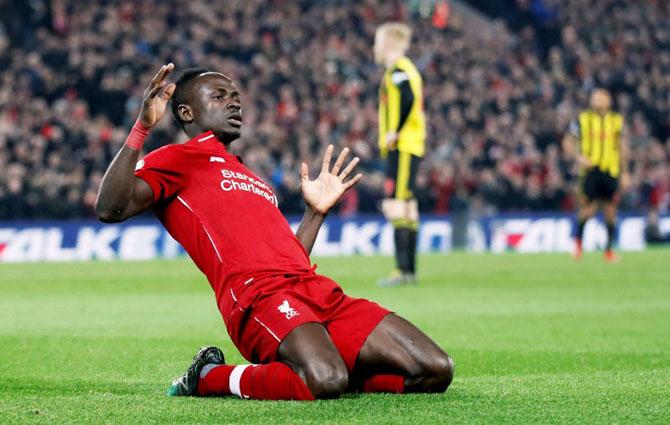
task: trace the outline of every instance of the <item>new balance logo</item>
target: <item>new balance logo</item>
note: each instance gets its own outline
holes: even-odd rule
[[[226,162],[224,158],[219,157],[215,156],[211,156],[210,158],[210,162],[217,162],[224,163]]]
[[[287,300],[283,300],[282,305],[281,303],[278,307],[278,311],[283,314],[285,315],[286,319],[290,320],[292,318],[301,314],[291,307],[289,305]]]

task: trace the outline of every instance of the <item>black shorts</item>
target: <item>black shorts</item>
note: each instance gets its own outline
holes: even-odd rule
[[[583,177],[582,190],[583,194],[591,201],[599,200],[602,201],[612,201],[615,197],[618,187],[618,179],[604,172],[597,168],[594,168],[587,171]]]
[[[406,152],[399,152],[398,150],[388,151],[386,172],[385,195],[388,198],[393,198],[407,200],[414,198],[414,192],[416,188],[416,176],[420,160],[420,157],[411,154]]]

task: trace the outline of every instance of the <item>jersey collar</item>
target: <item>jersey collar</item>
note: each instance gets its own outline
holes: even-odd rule
[[[191,139],[191,142],[198,143],[214,143],[227,152],[227,148],[214,134],[211,130],[209,130]]]
[[[227,149],[225,144],[222,143],[214,134],[211,130],[210,130],[190,139],[188,143],[197,143],[214,144],[217,149],[221,149],[225,154],[230,155],[237,159],[238,162],[242,164],[244,163],[241,157],[238,155],[231,154]]]
[[[403,55],[404,56],[399,57],[389,69],[392,70],[393,70],[399,66],[403,63],[408,60],[407,56]]]

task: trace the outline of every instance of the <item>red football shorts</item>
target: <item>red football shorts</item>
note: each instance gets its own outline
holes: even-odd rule
[[[264,279],[246,284],[232,285],[218,302],[230,337],[243,356],[250,362],[263,364],[276,361],[278,347],[285,337],[298,326],[312,322],[320,323],[324,325],[349,370],[353,370],[360,350],[371,332],[390,311],[369,300],[353,298],[345,295],[339,285],[329,278],[313,273],[301,275],[282,275]]]

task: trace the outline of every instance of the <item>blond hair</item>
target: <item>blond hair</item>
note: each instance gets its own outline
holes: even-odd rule
[[[408,50],[412,34],[412,31],[408,25],[398,22],[388,22],[381,25],[377,28],[377,34],[383,35],[404,51]]]

